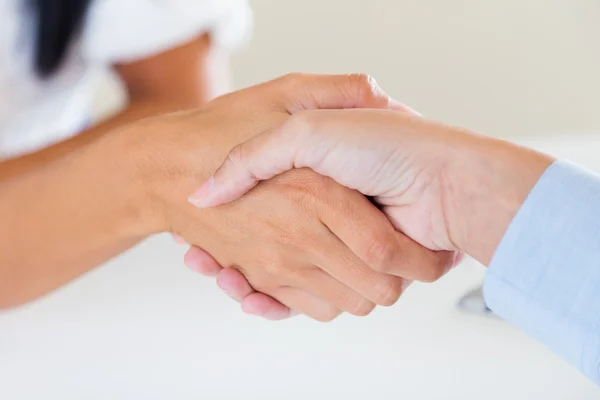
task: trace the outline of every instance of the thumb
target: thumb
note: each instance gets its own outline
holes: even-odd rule
[[[305,110],[318,109],[341,109],[356,108],[389,109],[417,115],[421,115],[409,107],[393,99],[380,88],[372,76],[365,74],[330,75],[295,74],[290,74],[268,83],[278,90],[282,88],[288,97],[285,105],[288,112],[292,114]]]
[[[276,129],[257,136],[233,148],[213,176],[188,198],[189,202],[199,208],[213,207],[233,201],[248,192],[262,180],[267,180],[288,170],[305,166],[296,165],[296,153],[304,146],[292,136],[285,134],[283,129]]]

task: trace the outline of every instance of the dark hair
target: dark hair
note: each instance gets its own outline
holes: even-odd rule
[[[35,70],[40,77],[45,78],[50,76],[58,70],[73,41],[76,37],[83,25],[86,14],[92,0],[29,0],[32,11],[36,22],[34,64]]]

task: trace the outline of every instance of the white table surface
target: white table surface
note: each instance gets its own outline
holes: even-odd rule
[[[0,314],[0,399],[12,400],[31,399],[91,400],[100,399],[297,399],[483,399],[487,400],[524,399],[599,399],[600,391],[577,372],[515,328],[497,319],[463,314],[454,307],[465,291],[478,285],[485,272],[470,261],[434,285],[414,285],[395,307],[378,310],[367,319],[343,317],[333,323],[319,324],[300,317],[281,323],[272,323],[242,315],[235,303],[220,293],[214,282],[187,271],[181,261],[184,250],[165,236],[158,236],[46,298],[19,310]],[[600,135],[571,135],[527,140],[534,146],[581,163],[600,171]]]

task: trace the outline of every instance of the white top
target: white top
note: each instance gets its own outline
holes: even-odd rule
[[[34,22],[27,7],[27,0],[0,0],[0,93],[0,159],[39,149],[66,138],[80,131],[91,117],[91,105],[93,97],[92,72],[115,63],[145,58],[186,42],[205,32],[211,32],[217,46],[233,47],[241,42],[250,30],[252,18],[247,0],[94,0],[90,9],[80,38],[72,47],[68,56],[60,70],[49,80],[41,80],[36,76],[33,63],[34,43]]]

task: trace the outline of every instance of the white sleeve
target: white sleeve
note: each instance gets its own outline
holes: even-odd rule
[[[128,62],[152,56],[189,41],[204,33],[211,33],[216,45],[230,49],[241,44],[250,34],[252,23],[252,14],[247,0],[95,0],[90,8],[82,36],[82,49],[85,60],[92,63],[111,64],[117,62]]]

